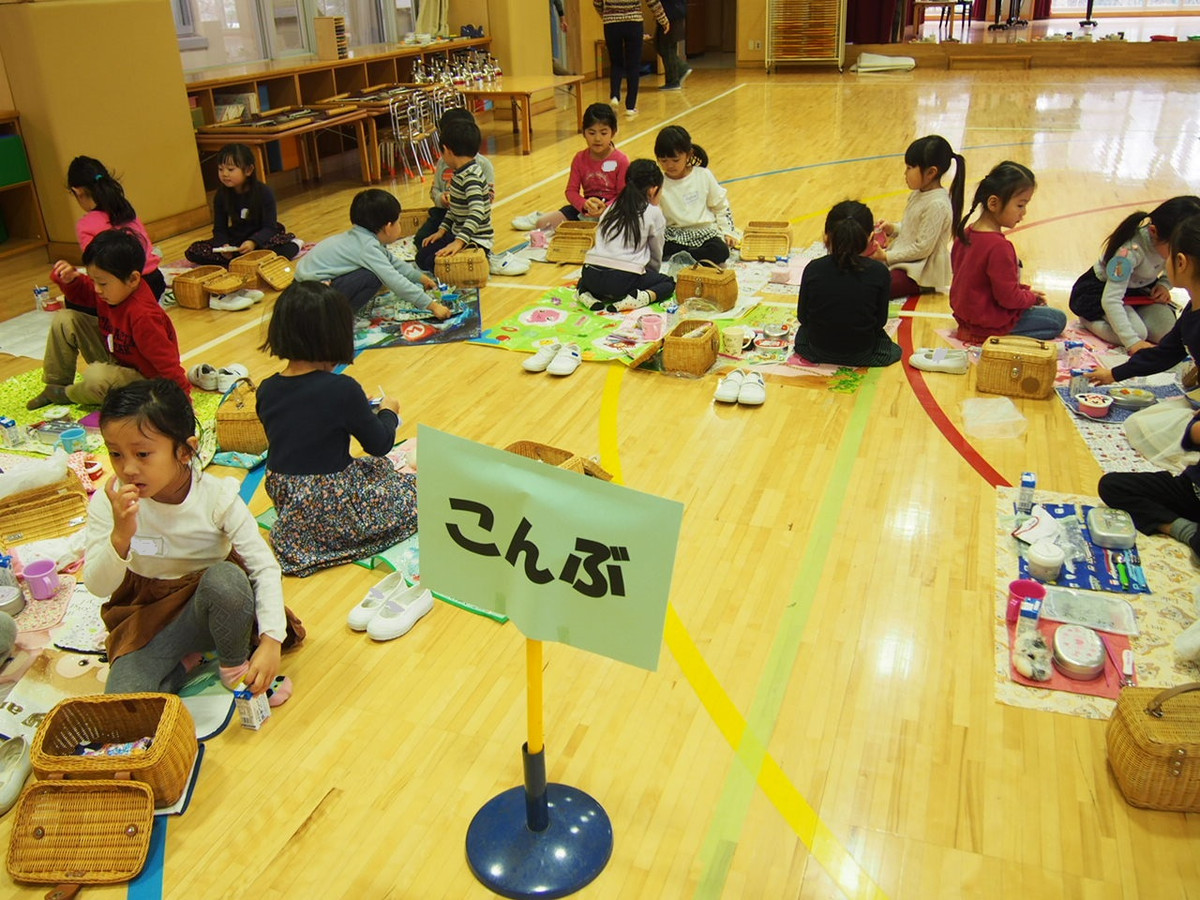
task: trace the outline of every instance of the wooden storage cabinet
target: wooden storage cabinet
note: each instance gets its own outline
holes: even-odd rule
[[[46,248],[48,244],[46,229],[34,184],[28,172],[28,153],[24,149],[24,141],[20,128],[18,114],[14,111],[0,111],[0,137],[15,137],[20,140],[22,152],[25,158],[25,167],[17,172],[18,177],[10,183],[0,185],[0,221],[4,227],[0,234],[0,259],[41,248]]]

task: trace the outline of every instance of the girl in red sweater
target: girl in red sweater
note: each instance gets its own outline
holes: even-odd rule
[[[1027,167],[1011,161],[1003,161],[993,168],[977,187],[969,212],[957,224],[951,256],[953,275],[950,291],[950,304],[958,326],[958,339],[978,344],[989,336],[1011,334],[1050,340],[1060,335],[1066,323],[1065,312],[1046,306],[1046,295],[1020,282],[1020,266],[1015,250],[1002,232],[1021,223],[1036,186],[1034,175]],[[978,206],[980,218],[969,228],[966,224]]]

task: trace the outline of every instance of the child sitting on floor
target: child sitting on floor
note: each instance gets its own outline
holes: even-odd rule
[[[576,154],[572,161],[565,194],[568,204],[550,213],[537,212],[512,219],[512,227],[521,231],[554,229],[564,222],[598,218],[616,198],[624,187],[629,161],[626,155],[615,147],[613,139],[618,129],[617,117],[611,106],[605,103],[593,103],[585,110],[581,130],[588,147]]]
[[[166,288],[164,277],[159,269],[160,258],[153,246],[144,226],[124,192],[122,185],[99,160],[81,155],[72,160],[67,171],[68,188],[85,214],[76,222],[76,233],[81,253],[85,251],[93,239],[101,232],[116,228],[130,231],[138,238],[147,256],[141,275],[158,300]]]
[[[454,173],[443,157],[439,156],[431,181],[430,196],[433,205],[428,212],[428,217],[415,234],[414,241],[417,247],[438,229],[444,219],[450,203],[449,184]],[[456,121],[475,122],[470,110],[460,107],[454,107],[444,111],[437,124],[439,134],[445,130],[449,123]],[[494,166],[486,156],[477,153],[476,159],[488,184],[492,200],[495,196],[495,183]]]
[[[257,179],[253,152],[246,145],[234,143],[222,147],[217,156],[219,185],[213,198],[214,223],[212,240],[194,242],[185,252],[186,259],[198,265],[227,265],[232,258],[259,249],[270,250],[286,259],[292,259],[298,254],[300,247],[294,236],[277,221],[276,201],[271,188]],[[226,246],[236,248],[231,250],[216,250]]]
[[[296,282],[283,291],[276,303],[263,349],[287,362],[283,371],[264,380],[257,391],[257,411],[269,439],[265,488],[279,513],[270,537],[285,574],[306,576],[320,569],[372,556],[411,536],[417,529],[416,476],[397,472],[386,455],[393,447],[400,422],[398,401],[384,396],[377,413],[355,379],[333,371],[336,366],[353,362],[353,316],[347,301],[335,289],[321,284]],[[352,436],[371,456],[352,458],[349,447]]]
[[[956,226],[956,239],[951,254],[953,277],[950,292],[950,305],[958,325],[957,338],[965,342],[982,343],[988,336],[1013,334],[1048,340],[1057,337],[1066,325],[1066,313],[1046,305],[1046,295],[1021,283],[1019,263],[1014,248],[1002,232],[1020,223],[1036,187],[1034,175],[1027,167],[1011,161],[1003,161],[993,168],[977,187],[970,210]],[[966,224],[978,206],[980,213],[978,221],[970,228]]]
[[[368,188],[355,196],[350,207],[351,230],[322,240],[298,261],[296,275],[298,281],[322,281],[328,283],[348,300],[353,311],[358,312],[385,285],[400,299],[431,312],[440,320],[450,316],[450,309],[424,291],[436,287],[436,282],[409,264],[394,257],[386,248],[400,238],[400,203],[389,191]]]
[[[666,222],[658,204],[664,174],[652,160],[640,159],[632,162],[627,172],[625,188],[600,219],[594,245],[587,253],[577,287],[579,301],[592,310],[608,307],[623,312],[639,308],[670,296],[674,289],[674,280],[660,272]]]
[[[438,229],[422,241],[417,253],[417,266],[427,272],[433,271],[435,257],[451,256],[468,247],[478,247],[490,254],[494,239],[491,215],[491,191],[485,175],[476,158],[481,144],[481,134],[475,122],[453,121],[441,133],[442,157],[453,172],[449,185],[448,211]]]
[[[169,378],[190,395],[190,385],[180,363],[180,351],[172,322],[141,276],[146,256],[136,235],[122,230],[107,230],[95,236],[82,257],[91,274],[86,276],[62,259],[55,263],[50,277],[62,288],[70,306],[53,314],[48,335],[43,366],[44,389],[26,404],[30,410],[56,403],[100,404],[111,389],[145,378]],[[81,383],[75,384],[79,356],[87,363]]]
[[[246,504],[239,498],[237,480],[204,475],[195,463],[198,424],[187,396],[171,381],[156,379],[116,388],[108,394],[100,411],[100,429],[115,472],[89,503],[83,580],[90,593],[107,599],[100,614],[108,630],[106,645],[111,665],[105,689],[108,693],[155,691],[178,693],[205,652],[216,650],[221,682],[230,690],[242,681],[256,696],[271,688],[270,705],[279,706],[291,695],[291,680],[277,677],[281,650],[288,635],[279,567]]]
[[[868,244],[874,226],[871,210],[859,201],[846,200],[835,205],[826,216],[824,242],[830,253],[809,263],[803,271],[797,310],[799,325],[795,340],[795,353],[812,362],[851,366],[888,366],[899,360],[902,349],[883,332],[887,320],[891,277],[884,263],[862,255]]]
[[[1171,330],[1177,319],[1170,295],[1171,284],[1164,271],[1171,235],[1181,221],[1200,212],[1200,197],[1180,196],[1165,201],[1148,214],[1139,210],[1126,217],[1106,239],[1103,254],[1098,262],[1078,278],[1071,290],[1069,308],[1083,320],[1087,329],[1104,340],[1123,347],[1130,354],[1152,347]]]
[[[925,291],[945,290],[952,281],[949,246],[955,224],[962,215],[965,175],[965,159],[953,151],[947,140],[939,135],[929,135],[912,142],[905,151],[905,182],[911,191],[900,224],[881,222],[882,230],[889,239],[887,249],[877,248],[871,256],[889,267],[891,274],[890,298],[910,297]],[[953,162],[955,169],[949,192],[942,185],[942,179]]]
[[[700,146],[693,143],[687,131],[680,126],[673,125],[662,128],[655,140],[654,153],[665,176],[661,199],[661,205],[667,224],[663,255],[668,259],[681,252],[686,252],[698,261],[706,260],[720,265],[729,258],[730,248],[736,244],[737,238],[727,193],[708,168],[708,156]]]

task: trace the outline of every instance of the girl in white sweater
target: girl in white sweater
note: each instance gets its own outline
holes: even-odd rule
[[[665,176],[660,203],[667,223],[664,257],[669,259],[678,252],[688,252],[696,261],[707,260],[720,265],[728,259],[730,247],[736,244],[737,239],[727,194],[707,167],[709,158],[701,146],[693,144],[688,132],[680,126],[672,125],[662,129],[656,138],[654,152]]]
[[[876,249],[872,257],[886,264],[891,271],[891,298],[899,298],[948,289],[951,280],[950,245],[954,223],[962,216],[965,178],[965,162],[941,135],[929,135],[912,142],[905,152],[905,181],[911,192],[900,224],[881,222],[879,227],[888,238],[887,249]],[[940,183],[953,160],[955,164],[954,177],[949,192]]]

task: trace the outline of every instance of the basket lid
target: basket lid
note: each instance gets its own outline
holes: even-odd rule
[[[153,793],[147,784],[122,780],[39,781],[28,786],[20,797],[13,818],[7,865],[8,874],[16,881],[49,884],[109,884],[125,882],[137,875],[144,866],[149,846],[154,808]]]
[[[259,266],[259,274],[268,285],[275,290],[282,290],[293,282],[295,275],[295,267],[293,262],[275,254],[271,254],[271,258],[265,259]]]

